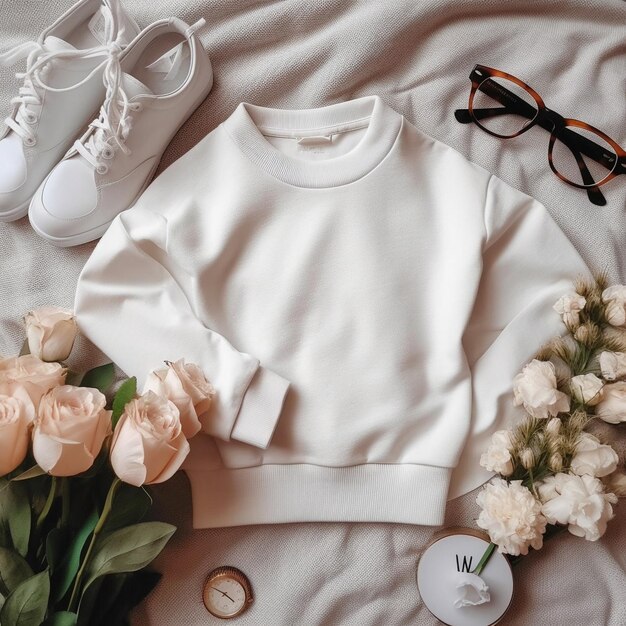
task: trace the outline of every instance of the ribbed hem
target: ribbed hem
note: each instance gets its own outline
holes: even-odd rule
[[[245,394],[230,438],[264,449],[269,445],[278,420],[289,384],[287,380],[267,368],[259,367],[256,372]]]
[[[222,469],[211,471],[185,470],[189,477],[192,491],[194,528],[208,528],[263,524],[324,521],[335,522],[386,522],[422,525],[442,525],[444,520],[447,493],[452,470],[448,468],[409,464],[367,464],[345,467],[329,467],[306,464],[275,464],[237,469]]]
[[[339,186],[353,182],[369,173],[382,161],[392,148],[402,126],[402,116],[389,107],[377,96],[368,96],[320,108],[295,110],[267,108],[242,102],[222,125],[233,141],[248,158],[272,176],[291,185],[308,188],[321,188]],[[315,161],[295,158],[280,151],[265,138],[264,134],[273,135],[279,134],[295,138],[337,132],[356,127],[366,127],[366,131],[360,142],[346,153],[335,157]]]

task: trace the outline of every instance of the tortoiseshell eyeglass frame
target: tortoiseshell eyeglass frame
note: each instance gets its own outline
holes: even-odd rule
[[[582,121],[564,117],[547,107],[537,92],[515,76],[493,68],[478,64],[471,70],[470,79],[472,84],[468,109],[456,109],[455,116],[458,122],[465,123],[476,123],[483,131],[500,138],[511,138],[519,136],[535,125],[540,126],[551,133],[548,152],[549,165],[553,172],[566,183],[578,188],[586,189],[590,201],[594,204],[600,206],[606,205],[606,199],[598,188],[621,174],[626,174],[626,151],[612,139],[598,129]],[[572,153],[580,170],[583,184],[571,181],[557,170],[553,162],[553,148],[558,138]],[[507,112],[513,112],[529,120],[516,134],[506,135],[499,134],[482,125],[481,120]],[[499,83],[489,79],[494,77],[504,78],[524,89],[536,102],[536,109],[522,98]],[[503,107],[474,109],[473,105],[475,95],[479,87],[485,93],[503,105]],[[602,180],[595,182],[584,160],[582,154],[607,168],[608,173]],[[604,147],[585,136],[568,129],[569,127],[581,128],[596,134],[613,148],[615,154],[610,154]]]

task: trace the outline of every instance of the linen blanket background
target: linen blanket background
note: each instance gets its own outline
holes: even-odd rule
[[[454,120],[453,109],[467,106],[470,69],[478,62],[515,74],[537,89],[549,107],[568,117],[580,118],[599,128],[626,147],[626,2],[613,0],[181,0],[126,0],[126,6],[142,27],[157,19],[175,15],[191,23],[204,16],[209,26],[199,34],[214,64],[215,84],[210,95],[169,146],[159,171],[168,166],[226,118],[241,101],[276,107],[307,108],[376,93],[426,133],[446,143],[544,204],[593,270],[608,270],[612,282],[626,282],[626,186],[620,178],[603,188],[608,204],[604,207],[592,206],[584,192],[562,184],[549,170],[547,159],[548,134],[538,127],[514,140],[500,140]],[[160,490],[158,514],[180,528],[155,566],[165,574],[159,586],[134,616],[135,624],[169,626],[220,623],[203,608],[200,591],[206,574],[215,566],[232,563],[251,577],[257,601],[236,623],[247,626],[397,626],[438,623],[419,600],[415,582],[415,562],[437,529],[389,524],[313,523],[192,531],[188,483],[181,473]],[[626,503],[621,503],[605,537],[596,545],[563,534],[515,568],[517,593],[505,624],[602,625],[618,626],[626,623]],[[34,235],[26,219],[0,227],[0,354],[14,354],[21,345],[20,317],[30,308],[50,304],[71,306],[77,277],[94,244],[66,250],[54,248]],[[34,37],[72,4],[72,0],[0,0],[0,51]],[[474,492],[450,502],[446,524],[472,526],[477,513]],[[16,68],[0,69],[0,112],[9,112],[9,99],[17,94]],[[103,361],[103,356],[83,343],[73,365],[83,368]]]

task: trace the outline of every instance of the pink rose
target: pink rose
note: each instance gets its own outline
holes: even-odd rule
[[[68,385],[52,388],[42,398],[39,406],[33,434],[33,453],[40,467],[50,474],[56,476],[73,476],[88,470],[93,464],[102,447],[104,440],[111,432],[111,411],[105,409],[106,397],[96,389],[75,387]]]
[[[158,395],[165,396],[176,405],[179,411],[183,432],[188,440],[201,430],[200,417],[206,413],[210,407],[215,391],[198,366],[191,363],[185,364],[183,359],[173,363],[169,363],[166,369],[157,370],[150,373],[146,381],[143,392],[152,391]]]
[[[26,390],[20,385],[16,383],[0,384],[0,476],[4,476],[18,467],[27,455],[30,438],[30,428],[35,416],[35,408]]]
[[[73,312],[56,307],[44,307],[30,312],[24,317],[30,353],[47,362],[61,361],[67,358],[70,354],[78,332],[78,329]]]
[[[57,363],[47,363],[32,355],[25,355],[18,357],[0,360],[0,384],[18,382],[24,387],[37,407],[42,396],[50,389],[65,384],[66,369]]]
[[[149,391],[148,393],[129,402],[116,427],[113,437],[110,457],[112,466],[117,476],[123,481],[138,487],[144,484],[152,484],[166,481],[179,469],[190,449],[189,444],[182,430],[179,411],[175,404],[166,398]]]

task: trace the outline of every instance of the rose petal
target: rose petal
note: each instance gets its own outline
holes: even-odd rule
[[[117,425],[114,435],[110,456],[111,464],[117,476],[124,482],[139,487],[144,484],[147,471],[144,462],[144,453],[143,440],[140,433],[134,428],[132,422],[124,414]]]
[[[170,479],[180,468],[185,459],[188,455],[190,451],[190,446],[184,434],[181,432],[171,445],[174,447],[175,451],[168,464],[162,472],[155,478],[151,480],[149,484],[155,484],[164,482]]]

